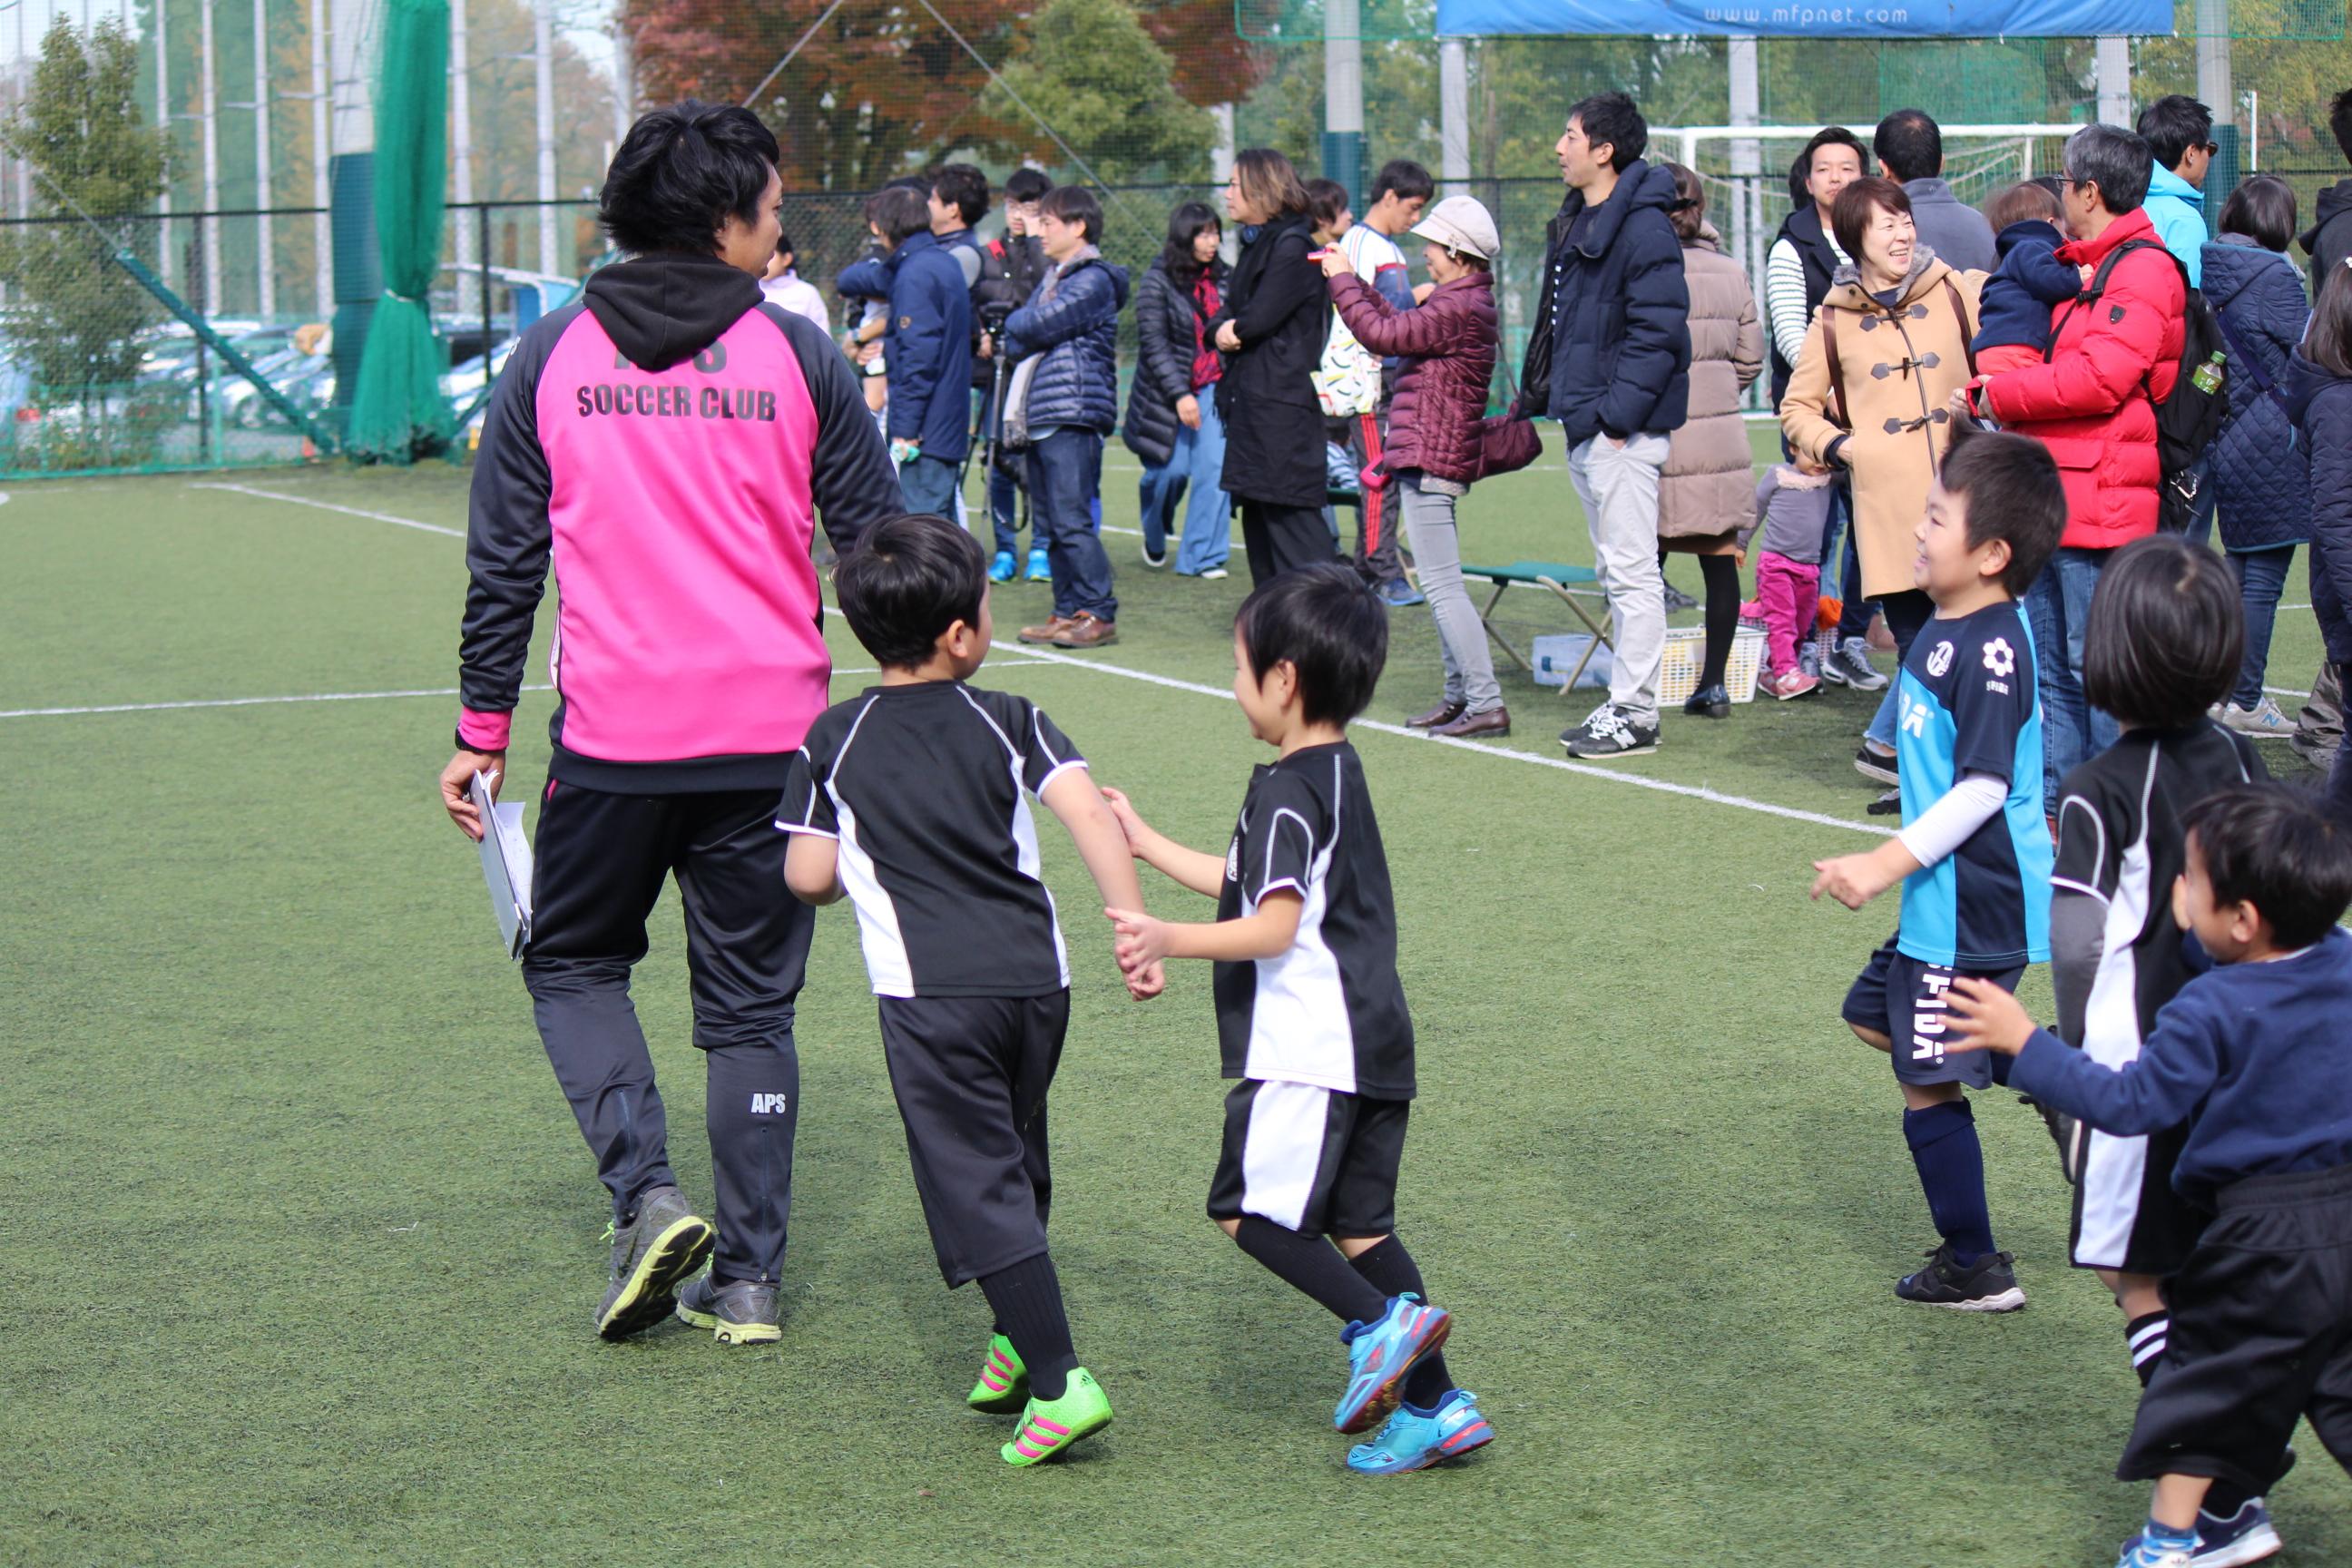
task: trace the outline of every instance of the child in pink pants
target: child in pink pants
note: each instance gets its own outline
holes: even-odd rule
[[[1757,595],[1767,627],[1766,664],[1758,689],[1780,700],[1807,695],[1818,688],[1818,679],[1799,668],[1799,647],[1813,626],[1819,603],[1821,552],[1833,499],[1831,473],[1808,474],[1785,462],[1771,467],[1756,489],[1756,522],[1743,532],[1742,546],[1760,533],[1757,556]]]

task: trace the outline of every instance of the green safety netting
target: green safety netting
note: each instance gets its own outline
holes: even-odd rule
[[[446,365],[433,330],[428,294],[440,259],[446,164],[446,96],[450,25],[447,0],[388,0],[384,13],[381,67],[375,102],[376,142],[373,168],[375,215],[384,291],[370,326],[348,430],[347,448],[354,457],[404,463],[446,446],[455,434],[454,417],[439,384]]]

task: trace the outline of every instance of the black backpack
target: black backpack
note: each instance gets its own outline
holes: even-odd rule
[[[2103,296],[2110,272],[2125,256],[2137,249],[2161,251],[2180,274],[2184,290],[2182,346],[2175,385],[2168,397],[2154,402],[2161,473],[2159,526],[2164,531],[2185,532],[2190,525],[2198,506],[2200,480],[2197,466],[2218,436],[2227,407],[2227,371],[2210,392],[2196,385],[2195,373],[2219,357],[2227,363],[2227,341],[2200,289],[2189,285],[2185,267],[2164,245],[2155,240],[2133,239],[2119,245],[2104,258],[2067,313],[2094,304]],[[2058,319],[2043,354],[2049,362],[2066,317]]]

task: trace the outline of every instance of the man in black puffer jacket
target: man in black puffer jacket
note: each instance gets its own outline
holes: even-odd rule
[[[1664,578],[1656,558],[1659,480],[1673,431],[1686,419],[1690,350],[1682,248],[1667,215],[1678,196],[1672,175],[1642,161],[1648,127],[1630,98],[1608,92],[1577,103],[1556,149],[1570,194],[1548,229],[1545,278],[1525,360],[1518,411],[1522,416],[1547,414],[1560,421],[1568,442],[1570,472],[1584,512],[1612,611],[1614,660],[1609,700],[1560,737],[1571,757],[1607,758],[1654,752],[1659,741],[1657,689],[1665,628]]]
[[[1036,535],[1048,552],[1055,603],[1049,621],[1020,631],[1020,641],[1071,648],[1100,647],[1117,641],[1116,605],[1109,563],[1100,542],[1097,515],[1104,440],[1117,423],[1116,321],[1128,299],[1126,269],[1103,261],[1097,247],[1102,229],[1102,211],[1091,191],[1066,185],[1049,192],[1040,203],[1039,236],[1052,268],[1028,303],[1006,321],[1002,350],[1015,368],[1006,413],[1007,439],[1026,439],[1025,470]]]

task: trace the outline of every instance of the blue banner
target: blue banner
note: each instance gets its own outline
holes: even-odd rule
[[[2171,35],[2174,24],[2173,0],[1879,0],[1866,4],[1742,3],[1738,0],[1438,0],[1436,33],[1443,37],[1512,35],[1567,36],[1747,35],[1768,37],[2084,37],[2108,34]]]

